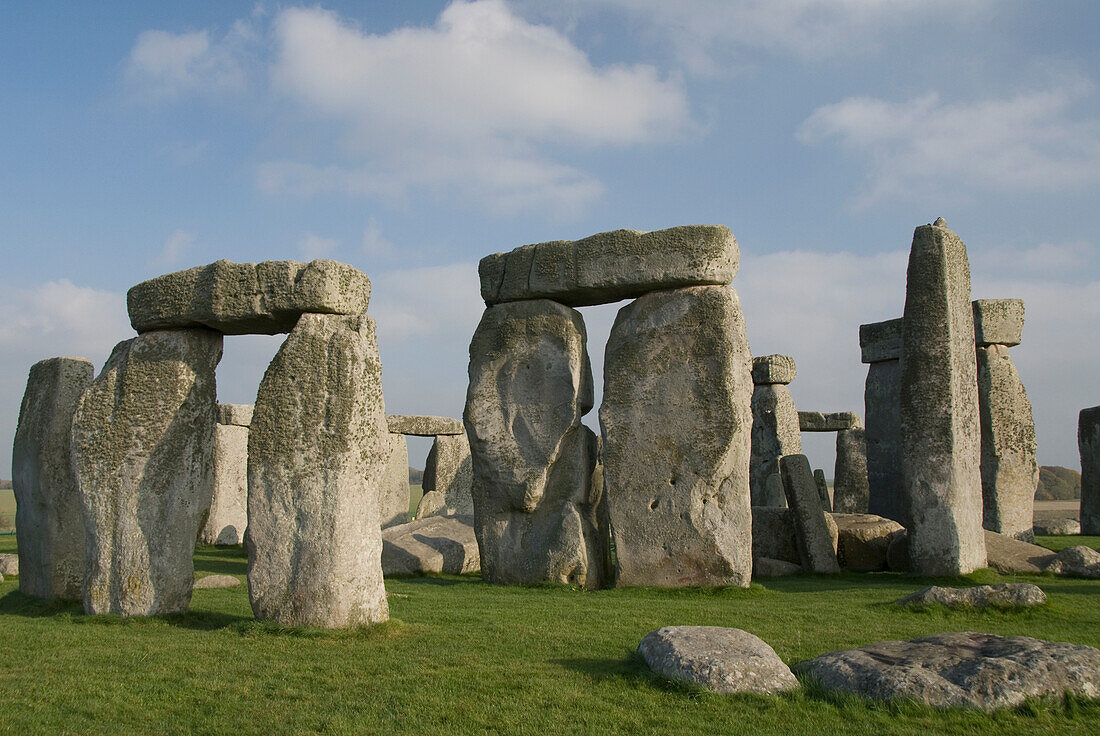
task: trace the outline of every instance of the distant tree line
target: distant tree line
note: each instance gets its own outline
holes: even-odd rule
[[[423,475],[423,471],[409,466],[409,483],[415,485],[422,485]]]
[[[1040,466],[1039,481],[1036,491],[1035,500],[1075,500],[1080,498],[1081,492],[1081,478],[1080,473],[1072,469],[1058,466]]]

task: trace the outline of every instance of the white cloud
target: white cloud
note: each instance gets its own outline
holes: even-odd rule
[[[127,82],[138,96],[149,101],[170,101],[189,93],[219,93],[239,91],[245,87],[248,77],[247,71],[250,48],[257,40],[256,31],[249,22],[241,20],[234,24],[230,30],[219,39],[212,39],[210,31],[205,30],[177,33],[160,30],[147,30],[140,33],[125,64],[124,73]]]
[[[156,268],[166,268],[178,265],[186,252],[193,246],[195,239],[194,235],[181,229],[177,229],[167,238],[158,254],[149,260],[149,266]]]
[[[1100,125],[1093,119],[1075,117],[1075,104],[1090,95],[1092,86],[1079,79],[1065,79],[1047,89],[1020,93],[1008,98],[948,103],[934,92],[902,103],[858,96],[816,109],[799,129],[797,138],[808,145],[832,140],[867,166],[867,184],[855,206],[866,206],[887,198],[913,198],[935,194],[938,200],[974,187],[997,190],[1054,191],[1100,181]]]
[[[320,258],[328,258],[336,249],[340,243],[335,239],[322,237],[307,231],[299,241],[297,246],[300,254],[304,259],[309,260]]]

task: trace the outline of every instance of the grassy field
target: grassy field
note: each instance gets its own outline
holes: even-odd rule
[[[348,632],[284,629],[253,620],[245,588],[195,591],[190,614],[154,620],[83,616],[78,605],[49,604],[21,596],[13,580],[0,584],[0,733],[328,734],[710,734],[714,733],[823,734],[1094,734],[1100,732],[1100,703],[1034,704],[990,716],[974,712],[944,712],[910,704],[875,704],[805,692],[778,697],[719,696],[673,685],[652,676],[632,652],[646,632],[664,625],[697,624],[741,627],[766,639],[787,663],[874,641],[962,630],[1015,634],[1100,646],[1100,582],[1042,577],[1001,578],[985,570],[963,580],[936,581],[893,574],[846,574],[832,578],[803,576],[754,583],[750,589],[625,589],[592,593],[560,586],[510,587],[488,585],[473,576],[387,579],[393,621],[378,627]],[[999,580],[1029,580],[1039,583],[1051,597],[1048,606],[1026,613],[911,611],[890,603],[926,583],[985,583]],[[244,578],[246,561],[240,548],[203,548],[195,556],[198,574],[225,573]],[[14,551],[14,538],[2,537],[0,551]]]
[[[1081,545],[1087,546],[1096,549],[1100,549],[1100,536],[1074,535],[1067,535],[1065,536],[1044,536],[1036,537],[1036,543],[1053,551],[1057,552],[1067,547]]]
[[[14,493],[11,489],[0,489],[0,532],[10,531],[14,530],[15,520],[16,505]]]

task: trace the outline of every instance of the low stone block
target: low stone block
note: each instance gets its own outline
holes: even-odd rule
[[[383,531],[382,568],[385,577],[427,574],[462,574],[480,571],[480,554],[471,516],[434,516],[387,528]]]
[[[861,363],[873,363],[900,359],[903,335],[903,322],[901,318],[880,322],[860,325],[859,332],[859,340],[861,348]]]
[[[794,524],[803,566],[813,572],[831,574],[840,572],[829,519],[822,508],[807,458],[803,455],[786,456],[780,460],[780,469],[788,504],[793,513]]]
[[[1028,583],[1002,583],[994,585],[987,585],[961,588],[930,586],[897,601],[897,605],[918,607],[939,605],[950,608],[972,608],[1021,609],[1045,604],[1048,598],[1039,587]]]
[[[988,566],[1003,574],[1040,574],[1053,559],[1055,555],[1048,549],[1004,535],[986,530],[985,539]]]
[[[1019,299],[984,299],[972,301],[976,345],[981,346],[995,345],[1014,346],[1021,343],[1025,314],[1024,301]]]
[[[752,380],[755,385],[780,384],[790,384],[796,376],[796,365],[794,360],[791,356],[775,354],[773,355],[759,356],[753,357],[752,368]]]
[[[764,557],[760,558],[754,558],[753,565],[753,578],[770,577],[778,577],[791,575],[805,572],[805,570],[800,564]]]
[[[443,435],[460,435],[466,433],[461,419],[447,417],[424,415],[387,415],[386,419],[390,433],[414,436],[432,437]]]
[[[765,695],[797,689],[800,685],[790,669],[766,642],[741,629],[706,626],[671,626],[651,632],[644,637],[637,650],[653,671],[667,678],[696,685],[718,693],[749,693]]]
[[[19,558],[17,554],[4,553],[6,554],[0,554],[0,574],[10,576],[19,576]]]
[[[230,575],[207,575],[196,580],[193,587],[196,589],[223,589],[239,587],[241,582],[237,577]]]
[[[891,543],[898,533],[904,534],[904,529],[895,521],[869,514],[856,514],[836,513],[831,515],[838,528],[838,557],[841,566],[849,570],[870,572],[885,570],[888,566],[888,551]]]
[[[1077,519],[1071,518],[1060,518],[1037,521],[1033,527],[1033,534],[1043,536],[1054,536],[1077,535],[1081,534],[1081,524]]]
[[[1063,548],[1045,567],[1045,571],[1057,574],[1086,578],[1100,578],[1100,552],[1084,545]]]
[[[798,411],[800,430],[804,432],[835,432],[853,429],[862,428],[862,422],[858,414],[854,412],[835,412],[827,413],[808,411]]]

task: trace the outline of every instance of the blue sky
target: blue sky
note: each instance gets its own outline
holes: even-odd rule
[[[1100,402],[1100,268],[1097,257],[1100,181],[1100,4],[1092,2],[997,2],[993,0],[754,0],[473,1],[323,4],[6,2],[0,10],[0,408],[0,445],[10,446],[28,366],[52,355],[85,355],[101,365],[115,342],[132,336],[123,306],[126,288],[153,275],[212,261],[331,257],[359,266],[372,277],[388,410],[460,416],[465,394],[468,341],[480,315],[476,260],[518,245],[627,227],[646,230],[691,223],[727,223],[740,241],[743,262],[737,279],[754,354],[790,353],[800,366],[792,391],[801,409],[861,409],[865,367],[859,363],[858,324],[901,315],[906,255],[914,227],[942,215],[969,246],[974,298],[1023,297],[1029,314],[1022,345],[1012,350],[1035,409],[1042,463],[1076,466],[1076,411]],[[218,380],[221,399],[249,403],[278,338],[228,338]],[[607,333],[618,306],[585,309],[598,388]],[[811,438],[806,450],[815,466],[832,467],[828,438]],[[419,464],[427,448],[413,444],[410,461]]]

